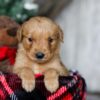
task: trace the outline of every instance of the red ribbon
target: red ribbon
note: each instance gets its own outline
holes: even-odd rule
[[[17,49],[13,47],[3,46],[4,47],[0,47],[0,61],[2,61],[6,59],[9,59],[9,61],[11,65],[14,64],[15,60],[16,52]]]

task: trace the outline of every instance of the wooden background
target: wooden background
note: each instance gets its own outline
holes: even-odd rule
[[[59,16],[57,16],[56,20],[61,26],[64,32],[64,43],[62,46],[62,51],[61,53],[62,59],[66,66],[71,69],[77,69],[83,76],[86,79],[88,90],[94,92],[100,92],[100,0],[71,0],[70,4],[61,12]]]

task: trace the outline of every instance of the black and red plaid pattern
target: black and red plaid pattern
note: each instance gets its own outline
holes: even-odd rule
[[[25,92],[23,88],[22,90],[21,84],[21,80],[17,77],[17,75],[10,73],[6,73],[0,72],[0,100],[86,100],[86,85],[84,80],[77,72],[73,72],[71,71],[69,76],[65,77],[59,77],[59,81],[60,85],[59,89],[55,92],[53,93],[49,93],[51,92],[47,91],[44,85],[43,78],[45,77],[41,76],[37,77],[36,80],[36,85],[35,90],[30,93]]]

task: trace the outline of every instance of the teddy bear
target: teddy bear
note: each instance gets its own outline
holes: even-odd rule
[[[16,55],[17,43],[18,42],[16,37],[18,36],[16,36],[17,30],[20,25],[9,17],[7,16],[0,16],[0,71],[9,71],[13,68],[10,67],[13,65],[15,56]]]

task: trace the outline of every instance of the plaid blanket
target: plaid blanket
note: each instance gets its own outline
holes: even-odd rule
[[[48,91],[46,89],[44,85],[43,78],[45,77],[41,76],[37,77],[36,80],[36,85],[35,90],[34,90],[30,93],[25,92],[23,88],[21,86],[21,81],[19,77],[18,79],[18,76],[14,74],[10,73],[6,73],[0,72],[0,100],[86,100],[86,95],[85,97],[86,91],[86,87],[85,80],[80,76],[78,72],[74,72],[70,71],[70,75],[66,77],[59,77],[59,81],[60,85],[58,90],[56,92],[52,93],[51,93]]]

